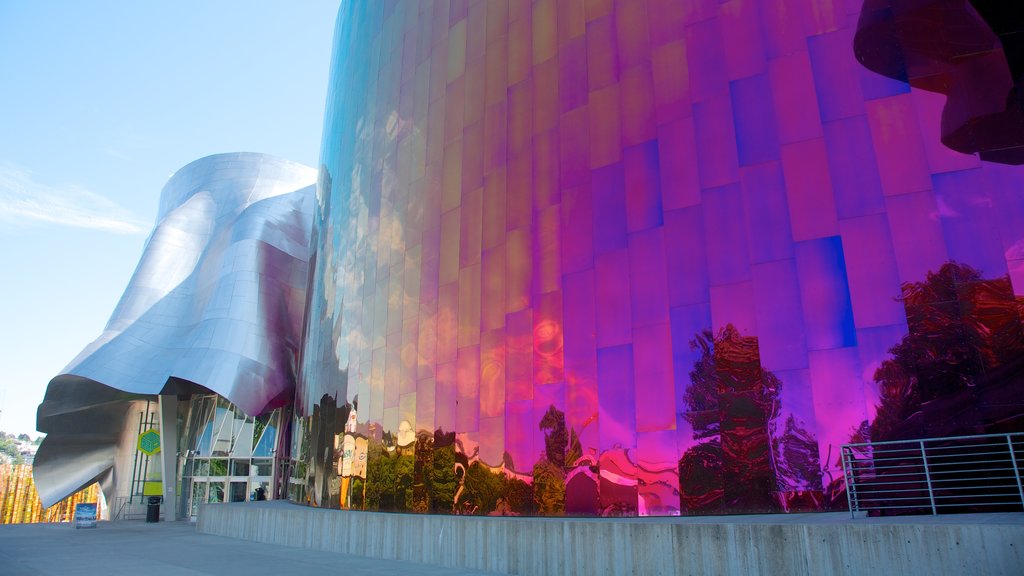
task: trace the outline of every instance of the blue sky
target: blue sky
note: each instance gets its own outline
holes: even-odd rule
[[[99,335],[134,269],[154,220],[161,188],[171,174],[189,162],[216,152],[252,151],[273,154],[313,166],[317,164],[334,20],[340,0],[179,0],[164,2],[114,1],[0,0],[0,364],[0,431],[35,434],[35,412],[48,382],[89,342]]]

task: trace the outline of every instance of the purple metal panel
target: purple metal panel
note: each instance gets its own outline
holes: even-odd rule
[[[1007,271],[1006,261],[997,226],[991,225],[995,220],[992,208],[992,200],[987,192],[981,168],[933,175],[932,180],[946,247],[948,251],[950,260],[969,265],[979,270],[985,277],[992,278],[1005,275]]]
[[[856,346],[854,318],[846,272],[847,267],[840,238],[836,236],[796,243],[796,269],[799,276],[799,290],[806,329],[807,349],[820,350]]]
[[[793,242],[782,165],[778,162],[769,162],[761,165],[741,168],[741,177],[743,204],[743,213],[745,218],[750,258],[752,264],[791,258],[793,253]]]
[[[873,215],[846,220],[841,223],[843,253],[845,260],[855,324],[859,327],[874,327],[901,323],[905,318],[903,308],[898,299],[900,293],[899,278],[885,215]]]
[[[769,77],[766,72],[730,82],[731,103],[734,115],[739,166],[749,166],[779,159],[779,142]]]
[[[598,255],[626,247],[626,236],[627,230],[625,173],[622,163],[616,163],[593,171],[591,189],[593,197],[593,228],[594,254]]]
[[[660,186],[658,140],[649,140],[641,144],[625,148],[623,163],[625,181],[627,229],[631,232],[662,226],[662,202]]]
[[[634,364],[632,346],[628,344],[597,349],[599,400],[600,440],[601,450],[626,449],[634,448],[636,443],[636,415],[633,391],[633,368]]]
[[[766,370],[773,371],[806,368],[808,341],[805,314],[800,302],[800,289],[803,285],[802,277],[798,278],[798,260],[786,259],[752,266],[752,280],[756,311],[761,363]]]
[[[882,190],[875,157],[872,147],[870,133],[865,116],[859,115],[824,123],[824,137],[828,158],[828,164],[836,207],[837,218],[842,219],[885,212],[885,200]]]
[[[635,327],[633,337],[633,380],[635,393],[636,419],[636,432],[645,432],[674,429],[676,421],[674,374],[671,332],[669,322]]]
[[[630,235],[628,252],[630,264],[629,272],[632,322],[634,327],[668,322],[669,306],[668,284],[663,229],[657,228]]]
[[[622,249],[597,256],[595,263],[596,303],[598,311],[596,324],[597,345],[601,348],[629,343],[631,339],[632,323],[628,250]]]
[[[747,233],[744,220],[741,187],[735,184],[721,188],[705,190],[703,196],[704,244],[707,256],[708,278],[712,286],[734,283],[750,279],[750,272]]]
[[[886,205],[895,258],[898,267],[900,282],[908,282],[917,281],[925,277],[929,271],[936,270],[949,258],[945,239],[934,192],[930,190],[886,198]]]

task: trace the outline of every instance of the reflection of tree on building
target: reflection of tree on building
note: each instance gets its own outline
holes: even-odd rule
[[[684,416],[693,428],[693,438],[699,443],[688,450],[679,461],[681,510],[685,513],[705,513],[727,509],[731,511],[767,512],[778,511],[800,499],[800,507],[815,507],[820,484],[816,462],[817,442],[792,416],[787,420],[782,435],[776,436],[775,421],[779,413],[779,392],[782,381],[761,367],[757,337],[742,336],[731,323],[714,335],[708,330],[698,334],[690,345],[702,354],[690,372],[691,382],[685,393],[687,411]]]
[[[388,449],[384,441],[369,439],[367,453],[366,504],[367,509],[378,509],[398,511],[411,511],[413,504],[413,483],[414,457],[410,455],[402,455]]]
[[[429,473],[433,466],[433,452],[434,438],[432,433],[422,430],[417,433],[414,451],[413,496],[412,511],[420,513],[426,513],[430,511],[431,494],[429,489],[430,483]]]
[[[538,512],[543,515],[559,515],[565,513],[566,477],[569,470],[576,466],[582,455],[582,448],[576,431],[566,427],[565,413],[551,405],[539,422],[539,428],[544,433],[545,443],[544,452],[533,468],[533,484],[534,499]]]
[[[565,471],[549,460],[541,458],[535,465],[533,469],[533,478],[534,498],[537,510],[542,515],[548,516],[564,514],[565,506]]]
[[[499,467],[492,467],[477,458],[476,453],[465,455],[454,433],[438,430],[432,435],[423,431],[416,436],[412,510],[438,513],[515,515],[536,513],[540,508],[555,513],[564,513],[566,463],[579,459],[580,447],[576,432],[566,428],[564,413],[551,406],[538,425],[545,433],[545,451],[533,471],[533,486],[517,477],[511,457],[506,453]]]
[[[431,507],[432,511],[442,513],[451,513],[454,506],[456,489],[458,484],[455,474],[455,468],[456,458],[454,433],[447,433],[439,430],[434,434],[433,449],[433,456],[430,469],[428,491],[432,498]]]
[[[936,272],[929,272],[924,281],[902,284],[902,299],[907,313],[908,333],[899,344],[890,349],[891,358],[883,362],[874,375],[881,401],[871,428],[871,440],[876,441],[922,437],[937,437],[1021,429],[1024,419],[1024,404],[1021,393],[1024,388],[1024,335],[1021,323],[1024,299],[1014,295],[1009,278],[982,279],[978,270],[966,265],[948,261]]]
[[[536,513],[533,497],[533,488],[524,481],[514,477],[503,476],[503,497],[497,502],[494,513],[498,514],[509,515],[531,515]]]
[[[723,490],[722,455],[720,443],[715,439],[694,446],[687,450],[679,462],[681,512],[695,514],[721,510]]]
[[[476,512],[482,514],[494,511],[503,494],[503,476],[500,471],[494,471],[478,460],[469,465],[466,475],[466,489],[465,500],[472,503],[470,508]]]

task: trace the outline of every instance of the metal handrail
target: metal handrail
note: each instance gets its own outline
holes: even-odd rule
[[[1024,432],[847,444],[840,447],[848,503],[852,517],[859,511],[918,512],[929,509],[934,516],[943,509],[956,508],[960,510],[996,506],[1009,508],[1024,507],[1024,484],[1021,463],[1024,452]]]
[[[114,510],[117,510],[111,515],[111,520],[121,520],[140,519],[145,517],[145,513],[136,511],[134,496],[116,496],[114,502]]]
[[[959,436],[919,439],[883,441],[860,443],[851,443],[843,445],[845,447],[867,447],[874,448],[878,446],[882,446],[922,442],[933,443],[931,442],[954,441],[961,441],[978,438],[985,439],[990,439],[1012,437],[1019,439],[1024,443],[1024,432],[1017,433],[995,434],[965,435]]]
[[[907,485],[914,486],[921,486],[921,482],[887,482],[885,486],[876,486],[862,485],[860,488],[861,492],[876,490],[881,490],[887,492],[900,492],[896,489],[890,490],[885,487],[887,486],[903,486]],[[942,485],[942,490],[968,490],[972,489],[977,490],[976,486],[950,486]],[[1001,476],[1001,477],[990,479],[988,480],[1013,480],[1013,476]],[[986,488],[995,488],[1001,486],[1001,484],[988,484]],[[1008,484],[1007,487],[1012,488],[1017,488],[1016,484]],[[907,489],[906,492],[919,489]]]

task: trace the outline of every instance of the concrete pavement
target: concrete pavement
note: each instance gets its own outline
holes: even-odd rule
[[[376,559],[322,551],[281,546],[198,533],[193,525],[187,522],[164,522],[149,524],[142,521],[99,522],[97,529],[75,529],[69,524],[0,525],[0,576],[63,576],[77,574],[86,575],[123,576],[245,576],[298,574],[311,576],[333,574],[360,576],[408,576],[412,575],[439,576],[483,575],[487,572],[422,565],[404,561]]]

